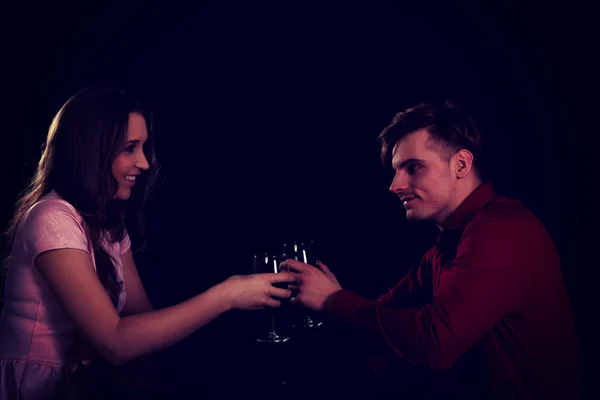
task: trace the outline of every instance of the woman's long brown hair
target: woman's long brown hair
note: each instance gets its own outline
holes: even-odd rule
[[[116,306],[122,284],[118,281],[112,258],[100,244],[106,239],[110,243],[122,240],[125,233],[126,218],[130,228],[135,230],[143,239],[142,247],[146,245],[143,211],[155,184],[158,170],[152,137],[152,117],[150,112],[144,108],[140,101],[117,89],[100,87],[93,87],[82,90],[69,99],[58,112],[52,121],[37,169],[28,187],[18,199],[13,216],[6,233],[9,251],[4,263],[5,268],[10,268],[10,251],[19,223],[30,208],[51,190],[55,190],[81,214],[88,230],[88,239],[93,247],[98,277]],[[117,183],[111,172],[112,163],[123,148],[126,137],[129,115],[137,112],[146,119],[148,134],[148,139],[144,145],[144,152],[151,168],[139,175],[130,199],[126,202],[115,200],[114,196],[117,190]]]

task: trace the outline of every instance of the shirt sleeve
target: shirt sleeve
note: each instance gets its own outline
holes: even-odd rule
[[[371,340],[384,340],[398,356],[410,364],[431,369],[450,368],[469,349],[505,316],[518,310],[526,301],[532,277],[532,267],[535,263],[535,254],[541,250],[535,240],[538,236],[516,218],[508,220],[493,220],[474,224],[466,229],[459,245],[456,257],[449,269],[440,275],[439,288],[432,302],[423,307],[401,308],[389,303],[371,302],[345,290],[337,293],[328,300],[326,307],[330,313],[362,331]]]
[[[60,201],[54,200],[46,200],[35,205],[27,216],[23,228],[23,235],[25,242],[25,247],[32,261],[41,253],[47,251],[57,249],[77,249],[89,252],[88,241],[81,217],[70,207],[66,204]]]
[[[419,264],[411,269],[406,276],[405,275],[396,286],[383,295],[377,300],[381,303],[392,303],[397,306],[407,307],[408,306],[423,305],[431,300],[432,292],[431,265],[430,260],[431,249],[421,260]]]

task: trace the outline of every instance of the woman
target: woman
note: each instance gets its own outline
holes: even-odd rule
[[[52,398],[78,368],[103,360],[115,366],[172,345],[231,309],[257,309],[280,306],[280,298],[289,298],[290,291],[272,286],[277,282],[293,282],[290,274],[259,274],[248,276],[234,276],[183,303],[154,311],[137,272],[125,223],[135,212],[139,212],[147,199],[157,170],[153,148],[150,116],[137,101],[117,89],[93,88],[80,91],[65,103],[53,120],[37,170],[29,188],[19,200],[8,233],[11,249],[5,288],[5,302],[0,321],[0,399],[33,399]],[[79,343],[87,343],[88,352]]]

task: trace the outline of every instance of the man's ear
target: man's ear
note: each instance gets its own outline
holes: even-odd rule
[[[459,179],[466,177],[471,171],[473,167],[473,156],[471,152],[462,148],[461,150],[456,153],[453,158],[452,165],[454,169],[456,176]]]

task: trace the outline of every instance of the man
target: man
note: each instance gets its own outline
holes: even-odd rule
[[[373,302],[342,288],[327,266],[321,263],[318,268],[291,260],[287,264],[299,277],[298,296],[293,301],[315,311],[322,311],[347,324],[368,344],[372,370],[387,373],[392,379],[410,371],[426,371],[435,378],[427,386],[430,391],[460,398],[545,399],[574,399],[580,396],[580,360],[573,319],[557,252],[549,235],[542,224],[521,202],[498,196],[491,183],[484,181],[481,164],[482,149],[480,136],[472,117],[448,101],[441,104],[422,104],[400,113],[380,135],[383,162],[390,163],[395,172],[390,191],[399,196],[409,221],[430,221],[441,229],[437,242],[425,255],[420,263],[388,293]],[[397,387],[395,391],[402,398],[403,388]]]

